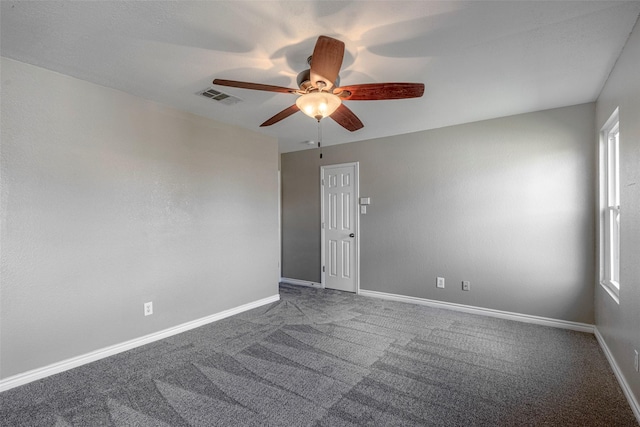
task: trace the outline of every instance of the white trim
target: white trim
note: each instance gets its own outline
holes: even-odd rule
[[[597,328],[598,327],[594,327],[594,333],[598,342],[604,353],[626,397],[637,420],[640,424],[640,405],[638,401],[635,397],[621,370],[620,369],[613,356],[604,339]]]
[[[368,290],[360,290],[360,295],[369,297],[373,297],[390,300],[434,307],[499,318],[534,324],[590,333],[594,333],[594,325],[557,319],[543,317],[523,314],[465,305],[400,295]]]
[[[360,219],[359,202],[360,195],[359,186],[359,161],[346,163],[326,165],[320,166],[320,184],[321,232],[321,286],[325,289],[325,273],[322,268],[325,264],[325,229],[323,225],[325,223],[324,212],[324,173],[325,169],[344,167],[349,167],[353,166],[355,171],[354,187],[355,193],[354,201],[355,207],[354,211],[355,231],[355,247],[356,251],[355,258],[355,282],[356,287],[355,291],[356,295],[360,293]]]
[[[281,170],[279,169],[277,174],[278,178],[278,240],[279,246],[278,255],[279,253],[278,260],[278,276],[282,276],[282,246],[283,248],[282,241],[282,189],[281,174]]]
[[[602,281],[601,280],[600,285],[611,297],[618,305],[620,304],[619,295],[616,293],[619,292],[619,284],[617,288],[610,282],[608,281]]]
[[[192,321],[138,338],[104,348],[43,367],[9,377],[0,381],[0,392],[4,391],[56,374],[126,351],[184,332],[267,304],[279,301],[281,295],[277,294]]]
[[[284,278],[284,277],[280,279],[280,283],[284,283],[292,285],[309,287],[320,288],[324,288],[323,284],[315,282],[289,278]]]

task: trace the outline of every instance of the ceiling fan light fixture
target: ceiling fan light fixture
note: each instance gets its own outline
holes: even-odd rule
[[[331,115],[341,104],[341,100],[338,96],[328,92],[319,91],[317,92],[313,92],[301,95],[296,101],[297,107],[305,114],[319,121],[323,118]]]

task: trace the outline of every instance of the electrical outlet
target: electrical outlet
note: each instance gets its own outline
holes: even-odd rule
[[[634,368],[636,372],[639,372],[639,355],[638,350],[634,350]]]
[[[438,288],[445,288],[445,278],[441,277],[437,277],[437,281],[436,286]]]
[[[152,315],[153,313],[153,303],[151,302],[146,302],[148,303],[144,303],[144,314],[145,316]]]
[[[462,284],[462,290],[465,291],[470,291],[470,281],[463,281]]]

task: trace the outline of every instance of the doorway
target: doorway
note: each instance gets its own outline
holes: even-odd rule
[[[321,263],[322,267],[321,278],[324,287],[343,291],[358,293],[359,288],[359,214],[357,210],[359,193],[359,162],[321,166]]]

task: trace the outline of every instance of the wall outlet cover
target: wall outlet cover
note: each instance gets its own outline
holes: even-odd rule
[[[436,286],[438,288],[445,288],[445,278],[441,277],[437,277]]]
[[[462,284],[462,290],[465,291],[470,291],[470,282],[468,281],[463,281]]]
[[[148,303],[144,303],[144,315],[147,316],[153,314],[153,303],[151,302],[146,302]]]

